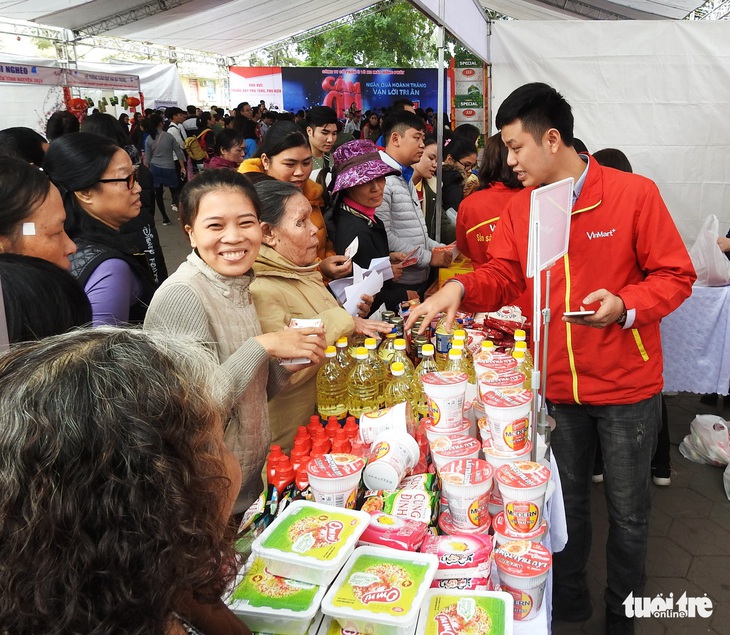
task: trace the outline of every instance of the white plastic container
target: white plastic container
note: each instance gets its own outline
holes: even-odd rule
[[[417,629],[417,635],[442,635],[447,632],[457,635],[464,633],[487,633],[491,635],[513,635],[513,600],[511,595],[503,592],[487,591],[468,591],[433,589],[427,593],[422,607]]]
[[[486,416],[490,432],[490,437],[495,449],[505,452],[518,452],[524,448],[528,441],[530,423],[528,417],[520,417],[514,420],[500,419],[494,419]]]
[[[310,488],[316,502],[337,507],[344,507],[354,510],[361,476],[365,463],[363,458],[350,454],[326,454],[311,460],[307,464],[307,471]]]
[[[528,461],[521,461],[501,466],[497,472],[496,477],[503,500],[505,518],[509,526],[517,532],[530,532],[539,526],[542,520],[544,501],[550,479],[550,469],[546,466],[536,462]]]
[[[492,488],[494,470],[486,461],[479,459],[460,459],[448,463],[441,468],[440,475],[442,483],[442,491],[447,501],[452,521],[457,528],[470,529],[480,527],[489,521],[488,505],[490,492]]]
[[[351,556],[323,599],[321,609],[323,613],[336,619],[342,628],[375,635],[409,635],[416,624],[420,607],[436,573],[438,562],[436,556],[429,554],[411,553],[376,547],[358,547]]]
[[[391,430],[383,433],[373,442],[367,464],[363,471],[363,481],[366,487],[371,490],[395,490],[408,471],[417,465],[420,457],[420,450],[417,442],[411,435],[406,432]]]
[[[436,426],[429,422],[423,425],[429,444],[439,437],[449,437],[453,435],[470,435],[471,423],[468,419],[463,418],[461,424],[452,428],[445,428],[441,426]]]
[[[528,541],[513,541],[504,544],[495,550],[495,561],[502,589],[514,597],[514,620],[523,621],[532,619],[536,616],[542,604],[545,586],[552,564],[552,557],[549,551],[540,544]]]
[[[275,575],[323,586],[330,584],[354,549],[361,535],[369,525],[370,517],[366,512],[333,507],[306,501],[295,501],[253,542],[252,552],[263,560],[268,570]]]
[[[525,374],[515,370],[503,373],[485,372],[478,376],[477,380],[480,399],[487,393],[494,390],[511,388],[522,389],[526,380]]]
[[[475,459],[480,458],[481,450],[481,443],[475,438],[465,435],[449,435],[440,437],[430,443],[430,448],[432,460],[438,473],[445,464],[460,459]]]
[[[495,420],[511,422],[528,416],[530,412],[532,403],[532,390],[517,388],[505,388],[491,391],[482,395],[482,399],[486,415],[490,424]],[[494,429],[491,434],[494,436]]]
[[[376,411],[362,413],[359,424],[360,435],[364,443],[368,445],[372,444],[375,440],[385,432],[389,430],[393,430],[401,432],[407,432],[408,421],[412,418],[411,406],[406,402],[402,402],[388,408],[383,408]]]
[[[271,632],[283,635],[306,635],[312,625],[327,589],[328,588],[272,575],[260,558],[254,558],[247,572],[227,601],[230,609],[254,632]]]
[[[338,621],[330,616],[324,616],[320,623],[319,630],[316,631],[316,635],[362,635],[356,631],[343,628]],[[409,631],[407,635],[416,635],[416,629],[417,623],[414,623],[413,628]]]
[[[428,397],[429,409],[429,414],[434,426],[452,428],[462,425],[466,387],[468,382],[468,374],[449,371],[440,371],[425,374],[422,378],[424,391]]]
[[[437,556],[439,564],[435,579],[452,579],[482,577],[489,578],[492,560],[493,541],[489,535],[471,534],[454,535],[427,536],[420,548],[421,553],[430,553]]]
[[[517,452],[505,452],[495,449],[491,438],[484,442],[482,448],[485,460],[494,468],[496,474],[497,470],[504,465],[518,461],[529,460],[530,455],[532,448],[532,443],[528,441],[524,448]],[[499,491],[499,484],[495,478],[495,490]]]
[[[529,532],[518,532],[510,527],[505,518],[503,511],[500,511],[492,517],[492,525],[494,532],[494,536],[495,546],[498,547],[508,542],[516,540],[526,540],[538,543],[542,543],[542,541],[548,533],[548,524],[544,518],[539,525]]]

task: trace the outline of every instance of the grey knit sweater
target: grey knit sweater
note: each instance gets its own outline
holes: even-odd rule
[[[267,400],[272,397],[288,383],[291,374],[275,360],[270,360],[266,351],[253,337],[261,334],[261,328],[249,290],[252,272],[240,277],[229,277],[218,274],[193,252],[176,272],[163,283],[154,295],[146,315],[144,327],[189,335],[211,348],[230,378],[233,392],[238,404],[225,428],[226,444],[239,459],[243,477],[241,490],[234,509],[236,513],[246,510],[262,490],[261,473],[270,439]]]

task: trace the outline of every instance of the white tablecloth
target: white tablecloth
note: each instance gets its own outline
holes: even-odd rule
[[[730,287],[701,287],[695,286],[691,296],[677,309],[661,321],[662,346],[664,358],[664,390],[727,395],[730,389]]]

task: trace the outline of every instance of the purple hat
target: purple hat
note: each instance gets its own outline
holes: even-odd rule
[[[400,174],[400,170],[392,167],[382,160],[375,144],[369,140],[353,140],[338,147],[333,154],[334,164],[334,182],[333,193],[352,187],[364,184],[384,176]]]

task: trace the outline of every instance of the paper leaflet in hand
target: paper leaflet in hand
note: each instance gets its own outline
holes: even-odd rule
[[[359,238],[356,236],[344,251],[344,255],[348,261],[352,259],[356,254],[358,250],[359,246]]]
[[[385,257],[372,259],[367,270],[363,269],[353,262],[353,275],[349,277],[332,280],[328,285],[334,295],[340,303],[344,305],[348,298],[345,291],[353,285],[361,285],[366,278],[375,273],[379,273],[381,280],[379,291],[384,282],[393,278],[393,273],[389,257]]]
[[[289,328],[297,328],[322,327],[323,325],[322,320],[318,318],[310,319],[292,318],[289,324]],[[307,358],[284,358],[279,362],[283,365],[304,364],[311,363],[311,361]]]
[[[401,262],[402,267],[407,267],[417,263],[418,261],[418,256],[421,249],[419,245],[417,247],[410,251]]]
[[[382,288],[383,284],[383,277],[379,271],[374,271],[365,276],[359,284],[353,284],[345,290],[346,300],[343,305],[350,315],[355,316],[359,313],[357,305],[361,302],[361,295],[375,296]]]

